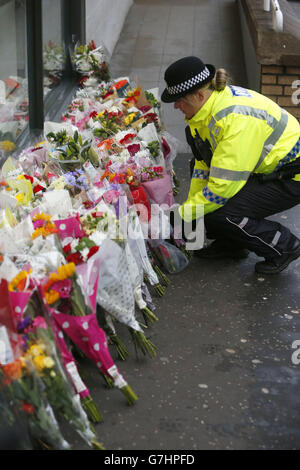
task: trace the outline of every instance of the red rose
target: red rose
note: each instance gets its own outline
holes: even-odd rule
[[[84,259],[83,261],[82,255],[78,252],[77,252],[73,254],[69,254],[66,258],[69,264],[70,263],[72,262],[77,265],[83,263]]]
[[[120,144],[123,145],[129,142],[135,137],[136,137],[136,134],[134,134],[128,133],[130,134],[126,134],[124,138],[120,140]]]
[[[102,95],[102,99],[104,99],[113,94],[113,91],[108,91],[106,94]]]
[[[145,106],[142,106],[138,108],[142,113],[143,114],[147,112],[151,109],[152,109],[151,106],[147,105],[143,105]]]
[[[31,182],[32,185],[33,182],[33,177],[32,177],[28,175],[24,175],[25,178]]]
[[[68,244],[63,247],[63,252],[66,254],[71,252],[71,243]]]
[[[127,146],[127,149],[132,157],[133,156],[140,150],[140,144],[129,144],[131,145]]]
[[[162,139],[162,148],[164,156],[164,158],[166,158],[170,152],[171,150],[169,144],[167,142],[163,137]]]
[[[33,189],[33,193],[35,194],[40,191],[46,189],[40,185],[36,185]]]
[[[87,259],[88,259],[96,253],[99,249],[99,247],[95,245],[96,246],[91,247],[88,254]]]

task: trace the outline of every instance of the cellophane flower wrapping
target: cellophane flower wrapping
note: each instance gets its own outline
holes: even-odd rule
[[[45,297],[45,303],[53,304],[53,307],[47,306],[55,321],[63,331],[89,359],[91,359],[99,370],[106,376],[113,380],[115,386],[124,393],[131,404],[138,399],[120,373],[113,360],[109,351],[105,331],[99,326],[95,311],[98,279],[99,271],[100,258],[93,257],[84,265],[78,266],[76,271],[66,280],[70,282],[67,287],[60,287],[58,286],[66,281],[54,282],[50,288],[57,289],[59,293],[59,298],[55,301],[49,300],[49,297]],[[49,283],[44,284],[43,292],[45,296],[45,288]]]
[[[187,267],[189,261],[183,252],[179,248],[165,240],[153,240],[149,239],[148,243],[154,255],[158,261],[169,274],[175,274],[180,272]]]
[[[78,393],[74,393],[71,381],[66,372],[68,367],[64,368],[63,363],[61,360],[59,345],[55,342],[55,335],[48,318],[46,323],[45,318],[46,316],[40,299],[36,281],[30,282],[19,284],[24,290],[9,290],[9,297],[11,302],[14,319],[19,337],[22,338],[22,345],[23,355],[27,356],[30,351],[36,346],[39,350],[39,354],[35,353],[34,357],[30,357],[34,365],[38,364],[38,371],[45,386],[45,391],[47,398],[57,417],[64,417],[90,446],[95,445],[96,441],[96,437],[90,426],[87,416],[82,407]],[[15,287],[15,283],[11,282],[8,286]],[[68,365],[70,362],[70,355],[68,355]],[[42,367],[44,361],[48,366]],[[86,397],[88,391],[84,388]]]
[[[17,322],[14,317],[10,302],[7,281],[1,280],[1,300],[5,302],[5,308],[1,310],[1,326],[8,331],[13,328],[11,338],[13,339],[13,343],[6,344],[4,354],[2,353],[0,369],[1,386],[8,397],[10,402],[16,407],[17,411],[25,420],[33,446],[38,445],[42,447],[62,450],[71,448],[61,433],[58,423],[53,410],[48,400],[45,386],[41,378],[37,372],[32,361],[24,359],[20,348],[13,347],[16,343],[16,335],[18,338],[17,344],[22,344],[16,328]],[[14,352],[7,355],[7,346]]]
[[[165,208],[170,207],[175,204],[171,178],[169,174],[165,173],[162,178],[154,179],[150,181],[146,181],[142,182],[142,185],[150,199],[152,203],[160,205],[164,205]]]
[[[97,301],[105,310],[120,322],[137,331],[143,331],[135,317],[135,300],[131,285],[131,280],[128,268],[125,250],[119,244],[112,240],[108,239],[103,242],[99,252],[100,265],[99,274],[99,279],[97,295]]]

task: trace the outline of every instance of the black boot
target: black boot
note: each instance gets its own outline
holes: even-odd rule
[[[249,252],[245,249],[238,246],[238,247],[234,245],[234,242],[230,243],[231,242],[225,242],[222,240],[216,240],[211,243],[208,247],[193,251],[193,255],[196,257],[210,259],[221,259],[225,258],[238,259],[242,259],[247,258]]]
[[[256,263],[255,268],[255,272],[262,274],[276,274],[284,270],[289,264],[300,256],[300,239],[295,239],[292,244],[291,248],[286,252],[281,255],[279,255],[270,259],[267,259],[264,261]]]

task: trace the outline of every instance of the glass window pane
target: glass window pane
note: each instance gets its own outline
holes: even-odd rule
[[[59,0],[42,0],[42,14],[43,22],[42,26],[43,36],[43,53],[44,75],[44,96],[46,96],[54,87],[60,83],[63,74],[65,59],[62,24],[62,2]]]
[[[16,148],[16,139],[28,122],[28,93],[27,70],[26,33],[25,6],[25,0],[0,0],[0,156],[2,163]]]

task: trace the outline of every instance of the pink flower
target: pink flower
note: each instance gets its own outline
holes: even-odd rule
[[[33,222],[34,229],[39,228],[43,226],[45,222],[44,220],[38,220]]]
[[[37,316],[33,321],[32,326],[35,332],[36,328],[39,328],[48,329],[48,326],[43,317],[39,316]]]
[[[68,298],[72,289],[72,281],[69,279],[64,279],[66,280],[56,282],[52,284],[51,289],[59,293],[60,297],[63,298]]]
[[[105,202],[105,203],[110,204],[114,204],[118,201],[119,197],[119,192],[115,190],[110,190],[105,193],[104,192],[103,198]]]

